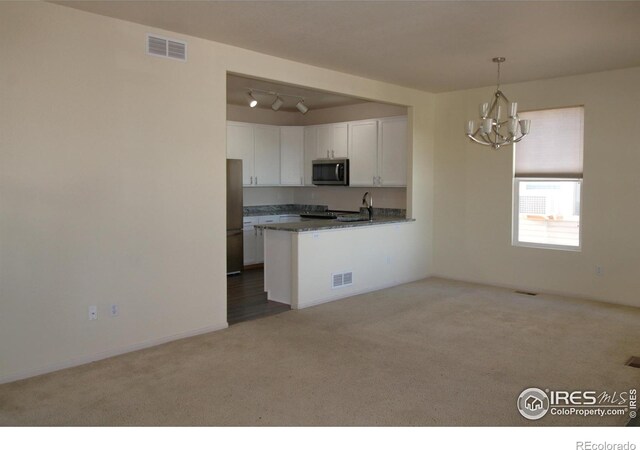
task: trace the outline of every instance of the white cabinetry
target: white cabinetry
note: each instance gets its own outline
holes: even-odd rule
[[[227,157],[233,159],[241,159],[243,163],[243,185],[249,185],[253,184],[254,170],[254,129],[252,124],[239,123],[233,122],[228,122],[227,127]]]
[[[254,128],[255,154],[255,172],[254,185],[280,185],[280,127],[275,126],[255,125]]]
[[[338,158],[348,158],[348,128],[347,123],[335,123],[331,124],[318,126],[318,141],[317,153],[319,158],[329,159]]]
[[[318,159],[318,126],[308,126],[304,128],[304,185],[312,185],[312,162],[314,159]]]
[[[245,266],[255,264],[257,263],[256,245],[257,241],[257,229],[254,228],[254,224],[258,224],[258,217],[243,217],[243,248],[244,256],[243,260]]]
[[[264,231],[253,226],[257,224],[280,223],[280,215],[267,215],[265,216],[245,216],[243,219],[243,236],[244,258],[244,266],[249,265],[264,263]],[[287,220],[290,221],[298,221],[300,216],[284,216],[287,217],[297,217],[297,220]]]
[[[350,181],[350,185],[355,186],[371,186],[377,184],[378,170],[378,122],[375,120],[362,121],[349,123],[349,129]]]
[[[227,122],[227,157],[243,160],[243,186],[274,185],[280,185],[280,127],[236,122]]]
[[[350,186],[406,186],[407,173],[407,121],[405,117],[399,117],[353,122],[349,122],[349,148],[350,170]]]
[[[379,145],[379,185],[384,186],[406,186],[407,182],[408,137],[407,136],[407,117],[383,118],[378,121]]]
[[[280,184],[285,185],[303,185],[303,166],[305,153],[304,152],[304,127],[294,126],[282,126],[280,129]]]

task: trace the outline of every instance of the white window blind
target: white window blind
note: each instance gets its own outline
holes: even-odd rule
[[[579,107],[566,108],[519,113],[520,119],[531,119],[531,133],[520,142],[516,144],[515,160],[515,176],[523,178],[582,178],[583,170],[583,129],[584,107]]]

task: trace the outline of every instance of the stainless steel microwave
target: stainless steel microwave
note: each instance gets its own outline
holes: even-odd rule
[[[315,185],[334,185],[349,186],[349,159],[321,159],[312,161],[312,183]]]

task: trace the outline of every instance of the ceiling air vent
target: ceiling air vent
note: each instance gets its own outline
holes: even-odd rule
[[[332,279],[332,289],[349,286],[353,284],[353,279],[352,272],[347,272],[343,273],[336,273],[331,275]]]
[[[147,35],[147,54],[151,55],[180,60],[185,61],[186,59],[186,42],[183,42],[166,38],[161,36],[153,35]]]

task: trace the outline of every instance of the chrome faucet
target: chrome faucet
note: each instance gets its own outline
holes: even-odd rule
[[[373,220],[373,203],[372,196],[369,192],[365,192],[365,193],[362,199],[362,205],[367,208],[368,214],[368,220],[371,221]],[[367,195],[369,197],[369,201],[367,204]]]

